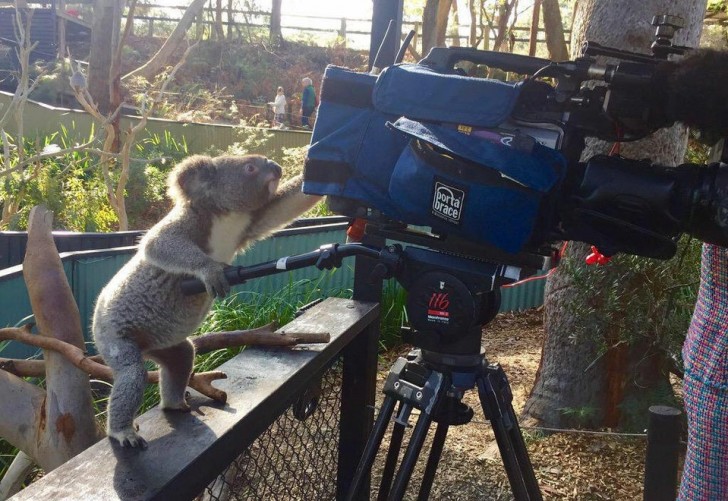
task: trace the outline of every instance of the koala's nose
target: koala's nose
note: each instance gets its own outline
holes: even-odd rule
[[[269,159],[267,163],[270,170],[274,174],[276,178],[280,178],[282,175],[282,168],[275,162],[270,160]]]

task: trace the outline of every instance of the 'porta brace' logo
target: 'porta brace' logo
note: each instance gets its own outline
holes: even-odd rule
[[[436,180],[432,206],[432,214],[449,222],[456,224],[460,224],[465,195],[464,191],[445,184]]]

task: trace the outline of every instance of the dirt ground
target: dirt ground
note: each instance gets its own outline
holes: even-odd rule
[[[572,433],[546,433],[523,427],[524,437],[541,491],[545,500],[625,500],[642,499],[645,447],[646,441],[642,438]],[[455,501],[474,500],[509,500],[513,498],[490,424],[484,418],[476,390],[469,390],[463,400],[476,411],[473,420],[467,425],[450,427],[431,493],[430,499]],[[487,359],[502,365],[509,379],[514,396],[513,407],[519,415],[535,378],[539,362],[543,336],[542,311],[530,310],[526,312],[500,314],[484,331],[483,342]],[[434,431],[433,424],[414,473],[405,499],[416,499],[430,441]],[[387,357],[380,365],[379,384],[383,384],[392,361],[399,355],[406,355],[408,349]],[[384,458],[380,450],[374,469],[372,493],[375,499]],[[383,439],[382,450],[389,444],[388,435]],[[417,416],[413,413],[410,423],[415,422]],[[379,404],[383,396],[379,391]]]

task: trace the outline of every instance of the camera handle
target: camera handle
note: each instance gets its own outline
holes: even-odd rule
[[[248,280],[313,266],[321,270],[340,267],[344,258],[358,255],[378,259],[379,263],[375,270],[380,276],[376,278],[390,278],[398,259],[395,249],[389,247],[381,250],[376,249],[360,244],[354,243],[350,244],[324,244],[317,250],[302,254],[282,257],[271,261],[250,266],[231,266],[225,269],[225,277],[230,285],[238,285],[244,283]],[[195,278],[190,278],[182,281],[181,285],[182,291],[185,295],[192,295],[205,292],[205,286],[201,281]]]

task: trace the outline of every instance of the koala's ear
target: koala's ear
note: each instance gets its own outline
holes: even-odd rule
[[[175,203],[194,200],[201,201],[214,192],[214,186],[216,175],[216,167],[211,157],[200,155],[195,155],[186,159],[177,165],[170,174],[168,182],[169,188],[169,195]]]

